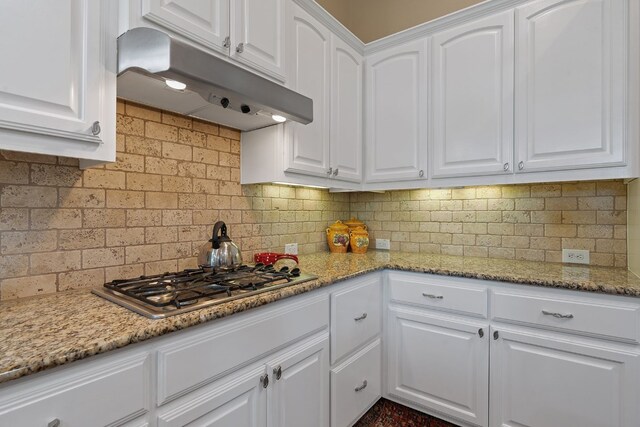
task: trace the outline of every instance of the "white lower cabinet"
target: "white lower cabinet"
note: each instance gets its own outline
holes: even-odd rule
[[[295,426],[328,427],[329,384],[328,369],[328,331],[288,347],[266,362],[260,362],[238,372],[234,372],[221,380],[187,395],[180,399],[162,407],[158,414],[157,423],[158,427],[202,426],[213,427],[240,427]]]
[[[638,406],[639,361],[638,352],[605,345],[594,340],[573,341],[570,337],[518,328],[497,327],[492,331],[491,344],[491,426],[518,427],[576,426],[585,427],[618,427],[639,425],[640,413]]]
[[[486,426],[488,421],[488,398],[489,348],[488,323],[469,319],[441,317],[422,311],[398,307],[393,307],[388,310],[387,349],[387,391],[390,395],[407,401],[432,411],[436,414],[442,414],[480,426]]]
[[[171,405],[159,413],[157,423],[158,427],[204,426],[211,427],[228,427],[235,426],[258,427],[266,427],[267,394],[263,382],[266,377],[266,369],[263,364],[243,373],[231,375],[228,380],[223,380],[221,384],[216,384],[188,397],[185,402],[177,405]]]
[[[382,389],[381,382],[381,339],[376,340],[338,366],[331,370],[331,426],[350,426],[380,398]]]
[[[0,426],[42,426],[83,427],[90,425],[97,426],[144,426],[144,421],[129,422],[147,413],[151,406],[148,396],[150,371],[149,352],[127,352],[127,354],[73,366],[71,371],[47,373],[34,381],[20,381],[16,384],[0,390]]]
[[[327,332],[316,339],[310,342],[299,346],[267,363],[267,372],[270,376],[271,383],[268,388],[268,427],[329,427],[329,379],[328,375],[329,363],[329,337]]]
[[[640,305],[636,299],[609,295],[592,295],[565,290],[536,288],[470,279],[454,278],[408,273],[388,272],[385,335],[386,373],[386,397],[465,426],[520,427],[623,427],[640,425],[640,350],[637,339]],[[480,310],[480,295],[487,310]]]

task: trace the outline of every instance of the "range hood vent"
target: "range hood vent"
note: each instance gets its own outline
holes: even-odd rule
[[[313,120],[313,103],[311,99],[212,55],[173,38],[161,31],[150,28],[134,28],[118,37],[118,74],[117,93],[119,97],[162,109],[215,122],[245,131],[269,126],[285,119],[307,124]],[[178,88],[170,88],[170,84]]]

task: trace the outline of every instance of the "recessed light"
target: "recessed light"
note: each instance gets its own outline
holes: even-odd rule
[[[183,90],[185,89],[187,85],[186,84],[175,80],[167,79],[166,81],[165,79],[165,84],[169,87],[176,90]]]
[[[272,118],[273,120],[279,123],[285,122],[287,120],[286,117],[280,115],[274,114],[273,113]]]

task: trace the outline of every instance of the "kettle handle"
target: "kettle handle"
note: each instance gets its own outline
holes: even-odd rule
[[[212,239],[210,240],[212,243],[212,248],[215,249],[219,249],[220,247],[220,241],[221,241],[218,237],[219,232],[221,236],[222,237],[226,237],[227,233],[226,225],[223,221],[220,221],[216,222],[213,228]]]

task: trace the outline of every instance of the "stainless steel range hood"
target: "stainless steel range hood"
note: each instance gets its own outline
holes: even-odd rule
[[[135,28],[118,37],[118,71],[117,94],[122,98],[158,108],[215,122],[242,130],[252,130],[276,124],[274,115],[305,124],[313,121],[313,103],[311,99],[205,52],[173,38],[161,31],[149,28]],[[168,85],[172,81],[187,85],[183,90],[172,89]]]

